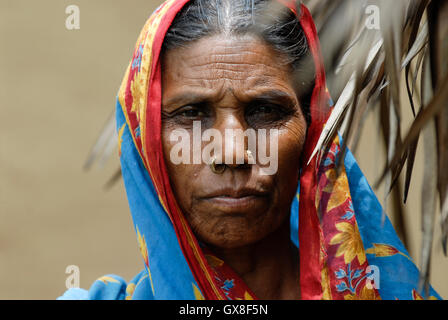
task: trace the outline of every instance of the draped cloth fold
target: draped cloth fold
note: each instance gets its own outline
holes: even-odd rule
[[[165,35],[176,15],[189,0],[168,0],[151,15],[140,34],[130,63],[118,94],[116,114],[122,172],[128,200],[145,269],[128,284],[120,277],[109,275],[98,279],[89,290],[68,290],[62,299],[257,299],[243,280],[220,259],[201,247],[178,206],[170,185],[162,150],[161,129],[161,70],[160,55]],[[296,1],[277,0],[295,13],[305,33],[316,72],[310,107],[311,120],[303,153],[298,194],[291,206],[291,240],[299,247],[301,295],[303,299],[407,299],[440,298],[432,288],[428,297],[418,290],[419,272],[387,218],[382,222],[383,210],[349,150],[341,163],[342,168],[335,168],[341,153],[342,140],[336,136],[331,146],[308,162],[332,109],[332,102],[326,86],[325,75],[316,28],[310,13],[304,5],[296,6]]]

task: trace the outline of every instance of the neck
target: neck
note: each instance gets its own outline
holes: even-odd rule
[[[259,299],[266,300],[291,300],[300,299],[299,272],[299,254],[298,249],[290,242],[289,220],[277,230],[259,242],[247,246],[229,249],[225,248],[212,248],[213,252],[222,259],[239,275]]]

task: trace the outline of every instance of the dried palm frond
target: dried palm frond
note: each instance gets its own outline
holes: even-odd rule
[[[88,156],[86,161],[84,165],[84,170],[89,170],[97,161],[100,167],[104,167],[107,161],[111,156],[113,152],[117,147],[118,135],[115,128],[116,127],[115,120],[115,110],[109,116]],[[112,176],[105,185],[105,189],[109,189],[120,179],[121,175],[121,168],[117,168]]]
[[[436,211],[438,205],[441,210],[442,245],[446,256],[448,235],[448,170],[444,170],[448,160],[448,2],[441,0],[304,0],[315,20],[321,42],[329,89],[336,103],[334,111],[325,128],[313,155],[320,154],[339,131],[347,145],[356,149],[361,128],[368,113],[376,112],[380,120],[379,130],[384,138],[387,158],[377,184],[385,183],[387,193],[384,199],[384,206],[391,190],[401,195],[394,198],[396,211],[394,225],[406,246],[407,241],[406,224],[401,200],[406,201],[411,182],[418,143],[422,134],[424,146],[424,176],[422,196],[422,222],[421,283],[427,290]],[[99,158],[102,163],[107,159],[113,146],[112,139],[115,133],[109,130],[114,120],[110,119],[88,159],[88,167]],[[404,105],[410,105],[414,118],[406,134],[401,133],[404,124],[402,113]],[[400,94],[401,87],[406,85],[408,101],[404,101]],[[400,183],[400,177],[405,166],[404,187]],[[119,178],[119,173],[112,178],[112,183]]]
[[[377,111],[380,119],[380,130],[385,140],[387,159],[377,185],[385,183],[387,193],[401,189],[399,178],[406,164],[403,201],[406,201],[411,181],[419,138],[423,135],[424,151],[424,177],[422,189],[422,213],[421,286],[428,290],[429,270],[437,205],[441,210],[442,243],[446,256],[448,233],[448,171],[444,168],[448,162],[448,2],[439,0],[400,0],[396,1],[378,0],[361,1],[355,0],[342,0],[337,2],[339,7],[331,10],[331,14],[322,13],[329,11],[322,8],[334,8],[334,0],[304,0],[310,6],[320,33],[326,64],[330,91],[336,101],[335,113],[329,120],[314,154],[318,154],[324,150],[337,132],[341,132],[348,145],[356,148],[361,124],[367,112]],[[415,118],[407,132],[403,137],[400,130],[403,126],[402,107],[408,103]],[[395,204],[397,219],[394,224],[405,243],[407,238],[401,204]],[[379,19],[379,29],[366,29],[366,22],[376,14]],[[402,101],[399,92],[402,85],[406,85],[409,101]],[[353,31],[341,35],[340,29]],[[401,77],[404,72],[405,84]],[[341,25],[349,23],[349,27]],[[329,23],[333,27],[325,27]],[[360,30],[358,34],[352,30]]]

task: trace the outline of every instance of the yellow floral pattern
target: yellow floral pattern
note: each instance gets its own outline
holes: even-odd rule
[[[120,282],[112,277],[108,276],[104,276],[98,279],[97,280],[97,281],[101,281],[105,284],[107,285],[109,283],[117,283],[119,284]]]
[[[132,300],[132,297],[135,290],[136,286],[134,283],[130,283],[126,288],[126,298],[124,299],[128,300]]]
[[[412,260],[409,256],[390,245],[384,244],[373,243],[373,247],[369,248],[366,250],[366,254],[371,254],[376,256],[374,257],[390,257],[398,254],[412,261]]]
[[[123,124],[119,131],[118,136],[118,148],[119,156],[121,156],[121,148],[123,140],[123,135],[125,130],[126,124]]]
[[[192,284],[195,298],[197,300],[205,300],[204,296],[202,294],[195,284]]]
[[[224,264],[224,261],[220,259],[215,256],[210,254],[206,254],[205,256],[207,260],[211,267],[215,268],[220,267]]]
[[[412,291],[413,300],[426,300],[415,290]],[[439,300],[438,298],[434,296],[430,296],[428,300]]]
[[[354,294],[348,294],[344,296],[344,299],[347,300],[382,300],[381,298],[374,289],[368,289],[365,285],[360,291],[360,292],[358,295]]]
[[[351,263],[356,256],[360,265],[364,264],[366,261],[366,255],[364,249],[362,240],[356,223],[352,224],[348,222],[336,223],[336,227],[340,232],[331,239],[330,244],[333,245],[340,244],[338,249],[336,253],[336,257],[344,256],[344,260],[346,264]]]
[[[330,197],[327,206],[327,212],[331,211],[331,210],[340,206],[345,203],[350,196],[349,186],[347,176],[344,167],[343,170],[338,176],[336,169],[331,169],[325,172],[329,182],[323,190],[323,192],[326,192],[330,194]]]

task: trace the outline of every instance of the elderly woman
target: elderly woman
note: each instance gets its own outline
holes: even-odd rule
[[[418,272],[388,220],[382,225],[382,209],[350,153],[341,162],[341,168],[336,168],[341,148],[339,138],[318,156],[311,157],[331,108],[316,31],[310,13],[299,1],[237,0],[170,0],[161,5],[148,20],[137,42],[133,56],[119,92],[117,107],[117,126],[123,177],[145,268],[128,285],[120,277],[109,275],[97,280],[88,291],[71,289],[61,299],[420,299],[424,294],[418,291]],[[230,129],[245,133],[242,140],[227,134]],[[432,288],[429,296],[439,298]],[[269,162],[261,161],[269,154]]]

